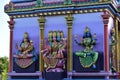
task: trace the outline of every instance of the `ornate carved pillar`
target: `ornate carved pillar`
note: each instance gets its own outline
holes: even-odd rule
[[[72,71],[72,24],[73,18],[72,14],[68,14],[66,17],[67,24],[68,28],[68,43],[67,41],[68,45],[66,46],[68,46],[67,59],[67,71]]]
[[[115,67],[118,72],[119,72],[119,54],[120,50],[119,52],[119,46],[120,42],[117,40],[119,40],[118,27],[119,27],[118,24],[118,18],[116,16],[113,21],[114,21],[114,25],[116,34],[115,33],[116,37],[117,43],[115,47],[115,50],[116,48],[114,59],[115,57],[115,62],[116,66]]]
[[[40,30],[40,42],[41,40],[40,45],[40,51],[43,50],[44,48],[44,33],[45,21],[45,17],[44,16],[40,16],[40,18],[38,19]],[[44,53],[40,52],[39,57],[39,59],[40,71],[43,71],[44,69],[44,65],[43,54]]]
[[[10,18],[10,21],[7,21],[9,25],[10,33],[10,50],[9,57],[10,61],[9,68],[9,72],[12,72],[13,68],[12,70],[13,66],[12,63],[13,65],[12,55],[12,51],[13,39],[13,31],[15,22],[13,18]]]
[[[110,16],[107,11],[104,11],[104,14],[102,15],[104,26],[104,68],[106,72],[109,72],[109,54],[108,50],[109,50],[108,37],[108,25]]]

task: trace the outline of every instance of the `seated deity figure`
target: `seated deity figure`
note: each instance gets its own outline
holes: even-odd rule
[[[17,42],[16,44],[16,48],[18,49],[17,53],[12,56],[15,57],[15,60],[19,67],[20,65],[21,68],[25,68],[29,66],[36,60],[37,56],[36,52],[34,48],[33,41],[31,40],[29,40],[28,34],[26,31],[24,34],[24,38],[19,47]]]
[[[65,59],[64,54],[66,51],[66,38],[62,38],[63,34],[61,36],[61,32],[64,33],[61,31],[50,31],[48,34],[48,44],[44,45],[46,46],[44,50],[41,50],[42,54],[43,52],[43,56],[46,66],[46,72],[63,72],[64,71],[65,63]]]
[[[97,41],[96,37],[96,33],[94,33],[93,39],[91,33],[88,27],[86,27],[84,32],[83,39],[82,37],[80,42],[79,43],[76,39],[76,38],[79,36],[75,35],[75,39],[76,44],[80,45],[78,46],[83,46],[84,48],[84,50],[81,50],[75,53],[79,58],[80,60],[81,65],[85,68],[90,68],[92,66],[94,68],[96,68],[96,65],[95,64],[98,58],[98,52],[93,51],[93,48],[96,43],[96,39]]]

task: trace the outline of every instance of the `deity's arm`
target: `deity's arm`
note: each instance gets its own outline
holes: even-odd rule
[[[34,47],[33,45],[30,45],[26,51],[30,52],[31,51],[35,48]]]
[[[92,53],[93,57],[93,62],[95,63],[97,61],[98,57],[98,52],[94,52]]]
[[[20,47],[17,49],[20,51],[24,50]]]
[[[33,50],[34,48],[32,45],[30,46],[24,51],[23,50],[23,55],[27,54]]]
[[[63,42],[63,47],[61,48],[65,49],[67,45],[67,43],[65,39]]]
[[[46,49],[39,51],[43,53],[47,51],[48,51],[47,47]]]
[[[96,39],[93,39],[91,45],[96,45]]]
[[[80,46],[82,44],[80,43],[75,39],[76,40],[74,40],[76,44]]]
[[[22,47],[18,46],[18,43],[16,43],[16,48],[20,51],[22,51]]]

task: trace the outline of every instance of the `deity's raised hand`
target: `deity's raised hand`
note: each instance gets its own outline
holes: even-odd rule
[[[79,37],[78,36],[76,33],[74,36],[75,39]]]
[[[62,38],[63,41],[66,41],[68,39],[66,38]]]
[[[19,48],[18,45],[18,41],[16,44],[16,48],[18,49]]]

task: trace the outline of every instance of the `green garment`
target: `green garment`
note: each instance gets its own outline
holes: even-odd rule
[[[80,51],[75,53],[78,57],[79,55],[79,59],[81,64],[84,68],[88,68],[92,66],[94,64],[95,64],[98,58],[98,52],[91,51],[89,52]],[[88,56],[88,54],[89,54],[89,55]]]

